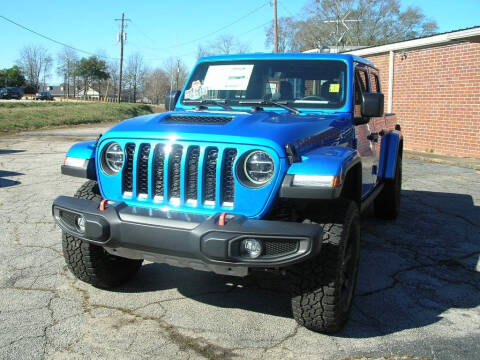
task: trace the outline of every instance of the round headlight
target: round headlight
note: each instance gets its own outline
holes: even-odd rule
[[[273,177],[274,173],[274,162],[270,155],[264,151],[257,150],[250,153],[245,159],[244,165],[244,169],[245,175],[249,181],[256,185],[264,185],[268,183]]]
[[[103,156],[104,164],[104,169],[108,174],[112,175],[119,172],[123,165],[124,160],[124,156],[123,151],[121,147],[118,143],[113,142],[107,146],[104,152],[104,158]]]

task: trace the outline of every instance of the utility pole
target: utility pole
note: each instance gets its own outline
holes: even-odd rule
[[[123,61],[124,43],[126,39],[125,27],[125,21],[130,21],[130,19],[125,19],[124,14],[122,11],[122,15],[121,19],[114,19],[117,21],[121,21],[120,33],[117,37],[120,42],[121,49],[120,50],[120,59],[119,78],[119,82],[117,98],[117,102],[121,103],[122,82]]]
[[[274,15],[273,13],[274,19],[273,23],[274,41],[274,53],[278,53],[278,32],[277,13],[277,0],[273,0],[273,7]]]
[[[177,58],[176,65],[177,65],[176,74],[176,84],[175,88],[176,90],[179,89],[179,80],[180,64],[180,60],[181,59]]]

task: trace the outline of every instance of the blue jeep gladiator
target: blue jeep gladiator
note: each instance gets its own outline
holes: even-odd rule
[[[355,290],[360,250],[360,213],[372,204],[376,215],[387,220],[398,217],[400,202],[403,139],[393,114],[385,115],[378,71],[371,62],[356,56],[336,54],[253,54],[249,55],[221,56],[200,59],[182,91],[169,91],[166,97],[167,112],[138,117],[121,122],[97,139],[72,145],[61,169],[63,174],[89,179],[72,197],[60,196],[53,203],[53,216],[63,231],[63,254],[70,270],[79,279],[100,288],[117,286],[132,278],[145,260],[236,276],[246,276],[255,271],[272,271],[286,277],[290,283],[292,312],[297,322],[312,330],[328,333],[338,331],[347,320]]]

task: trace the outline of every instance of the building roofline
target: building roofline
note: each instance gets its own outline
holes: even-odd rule
[[[480,41],[480,26],[470,28],[447,32],[435,35],[397,42],[384,45],[365,48],[348,52],[346,53],[362,56],[378,54],[394,51],[404,50],[427,47],[462,41],[467,41],[468,39],[472,39],[476,41]]]
[[[378,46],[367,47],[355,50],[343,52],[345,54],[350,54],[360,56],[366,56],[385,53],[392,51],[397,51],[428,47],[432,46],[471,40],[471,41],[480,42],[480,26],[476,26],[474,27],[451,31],[434,35],[412,39],[410,40],[400,41]],[[308,50],[308,52],[312,52],[317,49],[312,50]]]

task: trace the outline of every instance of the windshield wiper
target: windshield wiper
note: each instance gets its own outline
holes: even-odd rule
[[[183,103],[188,104],[196,104],[200,110],[202,105],[213,105],[218,106],[226,110],[233,110],[231,107],[225,104],[225,101],[221,102],[216,100],[205,99],[203,100],[183,100]]]
[[[279,102],[268,100],[250,100],[246,101],[239,101],[239,104],[243,104],[245,105],[249,104],[265,106],[276,106],[290,111],[291,113],[298,114],[302,112],[297,109],[291,106],[287,105],[287,102]]]

